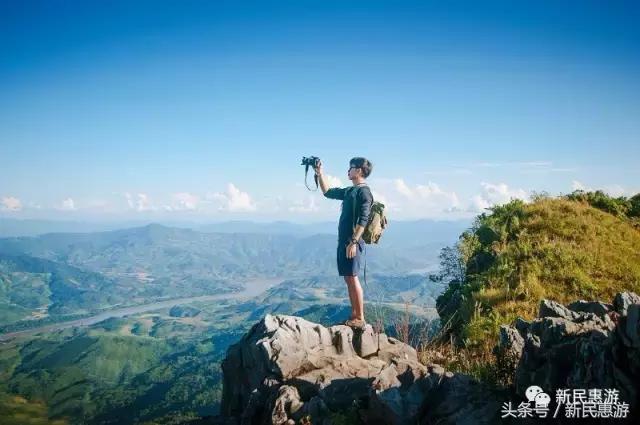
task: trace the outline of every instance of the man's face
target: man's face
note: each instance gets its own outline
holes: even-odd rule
[[[348,178],[349,180],[353,180],[358,177],[361,173],[361,169],[353,166],[353,165],[350,164],[348,172]]]

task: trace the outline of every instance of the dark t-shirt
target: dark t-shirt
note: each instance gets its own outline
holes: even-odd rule
[[[342,210],[339,222],[338,233],[339,241],[344,242],[350,239],[353,235],[354,226],[358,224],[364,227],[368,222],[372,204],[373,198],[369,187],[365,185],[353,186],[345,188],[331,188],[325,193],[325,197],[338,200],[342,200]]]

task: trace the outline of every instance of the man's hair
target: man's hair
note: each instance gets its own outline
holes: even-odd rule
[[[362,171],[363,177],[366,178],[369,176],[373,168],[373,164],[367,159],[363,157],[355,157],[350,160],[349,164],[353,167],[360,168]]]

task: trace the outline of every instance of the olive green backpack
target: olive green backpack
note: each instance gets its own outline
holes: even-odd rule
[[[380,202],[374,201],[372,205],[369,220],[366,226],[362,237],[366,244],[378,244],[381,237],[387,225],[387,219],[384,210],[385,206]]]
[[[383,203],[375,201],[373,201],[369,217],[368,222],[363,233],[362,238],[366,244],[378,244],[381,237],[388,223],[385,213],[385,207]],[[354,212],[353,214],[355,222],[355,201],[354,204]],[[353,196],[357,196],[357,193]]]

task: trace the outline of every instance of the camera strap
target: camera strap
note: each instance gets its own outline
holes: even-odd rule
[[[308,178],[308,173],[310,165],[309,164],[305,164],[305,184],[306,188],[310,191],[317,191],[318,189],[319,184],[318,181],[318,176],[314,174],[314,179],[316,187],[315,189],[311,189],[308,184],[307,182]]]

